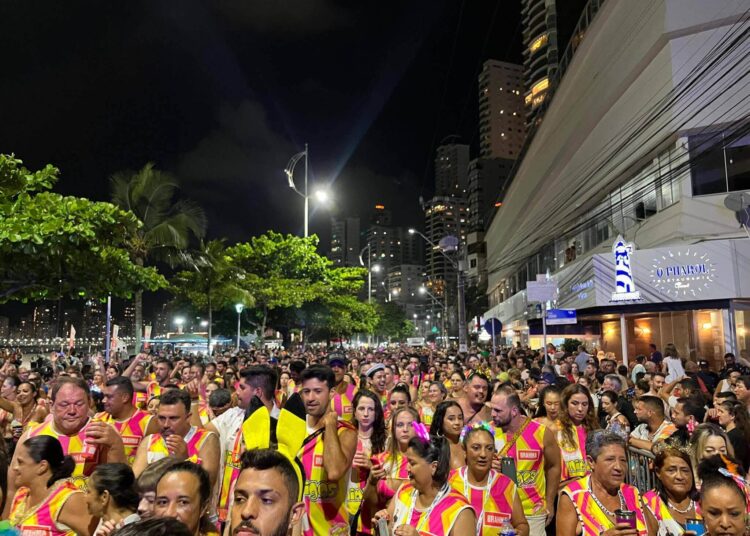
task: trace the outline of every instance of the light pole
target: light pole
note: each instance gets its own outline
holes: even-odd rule
[[[288,184],[290,188],[304,199],[304,237],[308,237],[309,225],[309,201],[310,197],[308,193],[308,165],[309,155],[308,146],[306,143],[304,150],[292,156],[284,170],[288,180]],[[304,192],[299,191],[296,186],[293,178],[294,170],[298,162],[304,158]],[[325,204],[330,198],[328,192],[324,190],[315,191],[315,196],[318,201]]]
[[[186,320],[182,317],[175,317],[174,320],[175,325],[176,323],[177,329],[177,333],[182,335],[183,331],[183,325],[185,321]]]
[[[360,265],[364,267],[365,265],[363,258],[363,255],[366,249],[368,253],[367,255],[368,259],[367,263],[368,279],[368,293],[367,302],[370,303],[372,302],[372,271],[379,272],[381,268],[379,264],[372,265],[371,260],[371,244],[369,243],[360,251],[359,258]],[[371,343],[371,334],[368,334],[368,345],[372,344]]]
[[[235,309],[238,315],[237,331],[237,335],[236,350],[239,354],[240,348],[241,324],[241,314],[244,309],[244,304],[240,303],[235,304]],[[263,341],[263,334],[261,334],[261,344]]]
[[[430,298],[433,303],[443,310],[442,317],[439,312],[438,315],[441,321],[441,331],[444,339],[443,346],[447,348],[447,334],[445,328],[445,318],[447,315],[447,308],[446,304],[440,302],[440,300],[424,286],[420,286],[417,291],[421,294],[426,294]]]
[[[464,352],[468,351],[468,347],[467,342],[468,338],[466,322],[465,300],[464,291],[464,280],[459,257],[455,260],[448,256],[441,246],[436,244],[425,235],[413,228],[408,229],[409,234],[417,234],[431,246],[443,255],[457,272],[457,294],[458,326],[459,352]],[[458,237],[457,256],[460,257],[461,240]]]

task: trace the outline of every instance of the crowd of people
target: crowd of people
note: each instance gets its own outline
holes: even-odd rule
[[[493,354],[475,349],[464,356],[431,348],[394,347],[379,349],[217,352],[209,358],[166,351],[147,352],[121,359],[57,354],[29,361],[16,353],[4,351],[0,368],[0,505],[3,523],[18,533],[32,535],[223,534],[256,536],[391,535],[618,536],[740,535],[746,533],[750,490],[745,480],[750,464],[750,363],[729,354],[712,370],[708,362],[681,359],[673,344],[623,365],[612,353],[565,352],[550,345],[545,353],[516,345]],[[631,474],[645,470],[653,473],[653,489],[645,489]],[[649,460],[649,467],[633,467],[637,459]]]

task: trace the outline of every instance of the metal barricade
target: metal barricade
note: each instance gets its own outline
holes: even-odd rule
[[[654,454],[650,451],[629,447],[628,450],[628,470],[626,478],[627,483],[638,488],[642,493],[654,488],[656,477],[652,469],[652,463],[654,459]]]

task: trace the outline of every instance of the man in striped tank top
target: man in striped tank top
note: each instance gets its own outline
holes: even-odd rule
[[[493,464],[493,468],[516,480],[517,488],[530,528],[530,536],[542,536],[546,534],[545,527],[553,520],[555,500],[560,480],[561,470],[560,450],[553,433],[543,425],[527,417],[523,411],[519,397],[511,386],[502,386],[496,390],[491,400],[492,419],[496,430],[496,450],[498,454]]]
[[[80,378],[59,377],[51,392],[51,417],[41,423],[31,423],[19,440],[18,444],[23,444],[28,438],[40,435],[47,435],[57,438],[63,448],[63,453],[72,457],[77,462],[72,476],[79,487],[83,487],[86,479],[98,464],[120,462],[126,462],[122,439],[113,427],[103,422],[90,419],[88,414],[90,393],[88,384]],[[12,478],[8,485],[8,496],[12,497],[15,490]],[[15,453],[11,465],[17,462]]]
[[[301,386],[300,393],[305,407],[308,436],[305,440],[298,454],[304,468],[307,479],[304,490],[303,500],[305,507],[305,514],[302,521],[302,536],[343,536],[349,534],[349,515],[346,502],[349,474],[356,448],[357,434],[352,425],[339,420],[336,414],[331,408],[331,402],[334,392],[335,379],[333,371],[327,366],[313,365],[303,371],[300,376]]]
[[[105,411],[95,415],[94,419],[111,424],[118,432],[122,439],[128,463],[132,465],[137,449],[144,437],[159,431],[157,419],[152,418],[152,415],[135,407],[132,403],[134,391],[131,380],[123,376],[118,376],[108,381],[103,390],[103,403]]]
[[[190,425],[191,405],[190,395],[185,391],[177,389],[171,389],[162,395],[157,417],[161,431],[146,437],[139,446],[133,464],[133,471],[138,477],[148,464],[166,457],[173,457],[179,460],[188,460],[202,466],[210,477],[212,490],[218,476],[220,465],[220,447],[217,434]]]

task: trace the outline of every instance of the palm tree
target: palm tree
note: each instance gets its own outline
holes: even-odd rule
[[[172,201],[178,187],[177,180],[170,174],[155,169],[153,163],[148,163],[138,172],[118,172],[111,177],[112,203],[135,214],[143,224],[129,240],[130,253],[135,263],[142,267],[150,262],[166,262],[173,266],[179,263],[181,251],[187,250],[191,237],[201,238],[205,235],[206,217],[202,209],[192,202],[184,200]],[[136,350],[140,349],[141,344],[142,316],[142,292],[138,290],[135,294],[135,338]]]
[[[239,283],[244,275],[227,254],[223,240],[212,240],[205,243],[202,239],[197,250],[183,253],[183,264],[190,269],[176,275],[174,279],[176,292],[185,296],[195,307],[208,311],[208,324],[207,355],[210,356],[213,322],[213,312],[239,302],[247,307],[255,305],[254,298]]]

